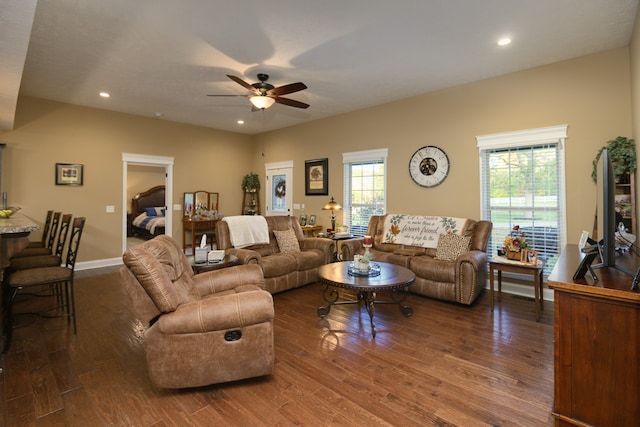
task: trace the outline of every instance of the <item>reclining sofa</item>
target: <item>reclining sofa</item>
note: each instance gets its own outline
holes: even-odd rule
[[[455,221],[451,218],[441,217],[421,217],[417,216],[389,214],[370,218],[367,234],[372,237],[372,247],[368,249],[372,255],[372,260],[399,265],[411,269],[416,276],[416,281],[408,288],[411,292],[438,299],[467,305],[471,305],[486,285],[488,256],[486,252],[488,240],[492,229],[492,223],[487,221],[477,221],[469,219]],[[344,240],[341,245],[342,260],[353,260],[355,255],[364,253],[363,238]],[[405,243],[395,243],[397,235],[406,224],[415,224],[413,242]]]
[[[216,223],[216,238],[217,248],[238,257],[241,264],[257,264],[262,268],[265,282],[264,289],[273,294],[317,282],[317,269],[333,260],[335,245],[334,241],[328,238],[310,237],[305,237],[297,218],[290,216],[265,216],[268,229],[268,243],[256,244],[240,248],[234,247],[231,241],[229,223],[223,220]]]

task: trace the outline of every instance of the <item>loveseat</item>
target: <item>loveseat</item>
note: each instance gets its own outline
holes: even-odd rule
[[[305,237],[297,218],[290,216],[265,216],[268,229],[268,243],[256,244],[236,249],[232,243],[228,222],[224,220],[216,223],[216,238],[217,248],[238,257],[241,264],[257,264],[262,268],[265,282],[265,289],[273,294],[308,284],[317,282],[317,271],[319,267],[332,261],[335,247],[334,241],[328,238],[310,237]]]
[[[372,216],[369,222],[367,234],[372,237],[372,246],[369,250],[373,261],[387,262],[409,268],[416,276],[416,281],[410,287],[411,292],[438,299],[471,305],[486,285],[488,256],[486,252],[489,236],[492,229],[492,222],[443,217],[426,217],[407,215],[388,214],[380,216]],[[353,260],[354,255],[364,253],[363,238],[344,240],[341,245],[341,255],[343,260]],[[412,232],[403,237],[404,229]]]

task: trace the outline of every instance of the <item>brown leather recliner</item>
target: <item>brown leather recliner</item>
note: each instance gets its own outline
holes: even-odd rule
[[[263,289],[264,281],[261,269],[256,265],[236,266],[195,275],[186,257],[174,239],[162,235],[126,251],[123,256],[125,265],[120,271],[122,281],[133,301],[134,308],[141,321],[148,326],[144,334],[144,347],[151,383],[162,388],[177,388],[194,387],[272,374],[274,363],[273,320],[274,314],[272,295]]]

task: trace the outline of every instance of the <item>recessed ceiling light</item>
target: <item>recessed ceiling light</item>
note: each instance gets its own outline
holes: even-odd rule
[[[507,37],[505,37],[500,39],[499,39],[497,43],[500,46],[505,46],[509,45],[512,41],[511,38]]]
[[[239,120],[238,119],[237,124],[242,125],[245,123],[244,120]]]
[[[107,98],[111,97],[109,96],[111,95],[107,92],[101,92],[99,93],[100,97]]]

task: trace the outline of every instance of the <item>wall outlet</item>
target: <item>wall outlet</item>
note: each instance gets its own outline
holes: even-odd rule
[[[114,213],[115,211],[115,206],[111,205],[107,205],[106,208],[106,213]]]

